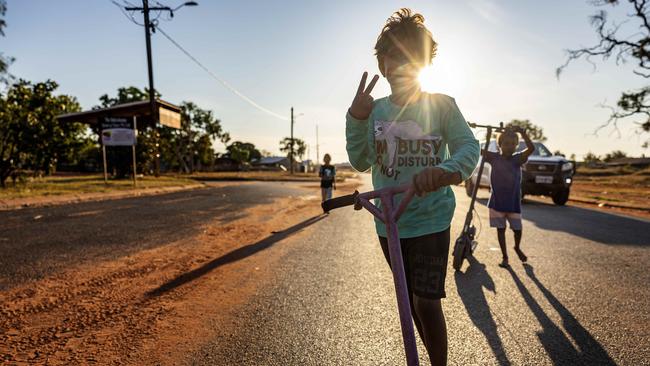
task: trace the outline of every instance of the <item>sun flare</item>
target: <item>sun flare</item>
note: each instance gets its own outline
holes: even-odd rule
[[[422,91],[430,93],[440,93],[456,97],[461,97],[465,91],[466,83],[466,76],[463,71],[463,65],[449,61],[441,57],[439,60],[435,60],[433,65],[428,66],[421,70],[418,78]]]
[[[432,92],[436,91],[436,77],[435,72],[432,66],[428,66],[421,70],[418,76],[418,80],[420,84],[423,91],[428,92]]]

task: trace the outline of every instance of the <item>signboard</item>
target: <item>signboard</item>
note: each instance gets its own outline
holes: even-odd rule
[[[136,132],[133,128],[133,123],[132,118],[122,117],[104,117],[101,121],[102,133],[101,131],[102,144],[105,146],[132,146],[136,144]]]
[[[158,112],[159,116],[159,120],[160,124],[171,128],[180,129],[181,125],[180,120],[180,113],[165,108],[159,107],[159,108]]]

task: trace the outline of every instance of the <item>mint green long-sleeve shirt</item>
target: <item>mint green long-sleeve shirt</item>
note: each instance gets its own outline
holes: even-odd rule
[[[480,151],[479,145],[453,98],[442,94],[431,94],[423,93],[420,100],[405,107],[396,105],[387,97],[376,100],[372,112],[367,120],[357,120],[347,113],[346,120],[346,147],[351,165],[358,171],[371,170],[373,186],[377,189],[411,182],[414,175],[426,168],[437,166],[449,172],[460,172],[462,179],[466,180],[476,167]],[[401,238],[415,237],[443,231],[449,227],[455,208],[455,198],[451,187],[445,187],[421,197],[415,196],[398,222],[399,233]],[[376,218],[377,233],[381,236],[386,236],[386,226]],[[394,199],[397,205],[401,198],[401,194]],[[381,204],[378,199],[375,203],[381,208]]]

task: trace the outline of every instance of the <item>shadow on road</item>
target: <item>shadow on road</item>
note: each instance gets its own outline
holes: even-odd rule
[[[581,237],[594,242],[613,245],[625,245],[650,246],[650,241],[647,236],[638,234],[650,230],[650,224],[642,221],[586,209],[574,206],[560,206],[532,200],[525,200],[525,204],[522,208],[522,218],[532,222],[540,229],[565,232],[569,234]],[[487,206],[488,198],[478,198],[477,203]]]
[[[566,307],[544,286],[536,276],[532,265],[524,264],[525,271],[528,276],[545,296],[547,300],[558,313],[562,319],[562,325],[564,329],[573,340],[579,349],[583,363],[591,365],[615,365],[615,363],[602,346],[580,323]]]
[[[537,335],[541,343],[554,365],[616,365],[604,349],[560,302],[541,283],[534,275],[532,266],[525,264],[525,269],[527,274],[539,288],[562,318],[566,332],[570,335],[576,346],[569,340],[563,331],[553,322],[533,296],[513,269],[509,266],[508,270],[524,300],[543,328]]]
[[[484,335],[492,351],[501,366],[512,365],[503,349],[503,345],[497,331],[497,325],[492,316],[483,288],[496,294],[495,284],[486,269],[486,265],[479,262],[472,256],[468,256],[468,260],[470,264],[465,273],[455,271],[455,280],[458,293],[466,309],[471,320]]]
[[[255,243],[238,248],[191,271],[182,274],[172,280],[165,283],[159,287],[147,293],[147,296],[153,297],[158,296],[194,280],[223,265],[240,260],[266,249],[278,242],[303,229],[323,219],[326,215],[321,214],[305,220],[282,231],[274,233],[270,236]]]

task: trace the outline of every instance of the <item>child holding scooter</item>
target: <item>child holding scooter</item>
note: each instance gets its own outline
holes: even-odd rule
[[[375,75],[366,88],[367,72],[363,73],[357,92],[346,116],[346,146],[351,165],[359,171],[371,170],[374,189],[380,189],[412,182],[417,193],[398,221],[398,226],[413,320],[433,365],[445,365],[447,358],[447,331],[440,300],[445,297],[445,280],[450,238],[449,226],[456,206],[452,190],[442,182],[457,184],[468,178],[477,163],[480,147],[452,97],[440,94],[429,94],[421,91],[418,79],[419,71],[430,63],[436,52],[436,43],[425,26],[423,16],[408,9],[401,9],[388,19],[377,40],[375,49],[380,72],[390,83],[391,95],[374,101],[370,94],[380,76]],[[381,220],[375,220],[381,246],[389,263],[386,226]]]
[[[522,235],[521,206],[521,167],[535,150],[534,145],[524,130],[518,126],[507,128],[497,137],[497,143],[499,147],[500,153],[488,152],[483,153],[486,162],[491,164],[491,195],[488,203],[490,226],[496,228],[498,239],[502,254],[502,262],[498,265],[506,269],[509,265],[505,236],[506,220],[514,234],[515,245],[514,249],[521,261],[525,263],[528,259],[520,247]],[[521,134],[526,144],[526,150],[516,153],[515,152],[519,144],[519,139],[517,133]]]

